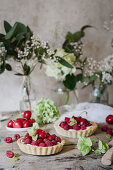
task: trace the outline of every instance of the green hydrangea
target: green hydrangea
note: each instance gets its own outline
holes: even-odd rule
[[[55,121],[59,116],[59,111],[57,107],[55,105],[53,101],[49,99],[41,98],[40,102],[39,100],[38,102],[35,106],[34,108],[34,112],[32,116],[38,123],[42,124],[51,123]]]

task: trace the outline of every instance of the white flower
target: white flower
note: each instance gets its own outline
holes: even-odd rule
[[[111,73],[102,72],[102,82],[104,82],[106,84],[111,83],[109,82],[113,81],[113,77],[109,74]]]
[[[66,76],[66,75],[70,74],[75,73],[76,69],[75,67],[71,68],[66,67],[55,61],[51,61],[49,59],[46,63],[45,67],[46,69],[46,73],[48,76],[56,78],[58,80],[65,80]],[[64,59],[69,63],[73,65],[74,65],[75,61],[76,61],[75,56],[73,54],[69,54],[67,53],[62,49],[57,49],[57,51],[54,56],[58,56]]]

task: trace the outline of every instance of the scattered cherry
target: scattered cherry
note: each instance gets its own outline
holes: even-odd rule
[[[107,131],[109,127],[107,125],[103,125],[101,129],[101,130],[106,132]]]
[[[11,151],[10,150],[6,151],[6,154],[8,158],[12,158],[14,155],[15,154]]]
[[[17,140],[21,137],[20,136],[19,134],[15,134],[14,137],[15,140]]]
[[[108,115],[106,118],[106,122],[109,124],[113,124],[113,115]]]
[[[12,138],[11,137],[7,137],[3,140],[7,143],[12,143]]]

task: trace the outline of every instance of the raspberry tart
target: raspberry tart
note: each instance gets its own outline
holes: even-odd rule
[[[73,116],[72,118],[67,117],[66,116],[64,121],[57,121],[54,126],[57,133],[63,136],[68,137],[75,138],[79,138],[80,136],[82,137],[86,137],[92,135],[96,130],[98,126],[97,125],[95,122],[89,121],[87,119],[80,117],[82,116],[77,117]]]
[[[34,129],[36,130],[31,129],[31,132],[26,134],[25,136],[19,139],[18,139],[17,143],[21,151],[22,151],[28,154],[37,155],[48,155],[55,154],[59,152],[63,149],[63,146],[65,142],[64,140],[57,136],[55,134],[51,135],[40,129]]]

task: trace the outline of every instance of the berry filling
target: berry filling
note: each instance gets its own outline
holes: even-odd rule
[[[65,130],[78,130],[76,131],[81,130],[83,130],[88,129],[86,128],[92,126],[92,124],[90,123],[91,122],[86,119],[85,118],[72,116],[72,118],[66,117],[65,117],[64,121],[61,122],[59,126]]]
[[[40,129],[38,129],[34,131],[36,135],[35,137],[37,138],[33,139],[34,135],[33,137],[28,134],[30,133],[26,133],[26,134],[22,140],[23,143],[25,144],[29,144],[41,147],[49,147],[54,145],[58,145],[56,144],[61,143],[61,138],[57,136],[54,134],[50,135],[52,134],[47,133],[44,131]]]

